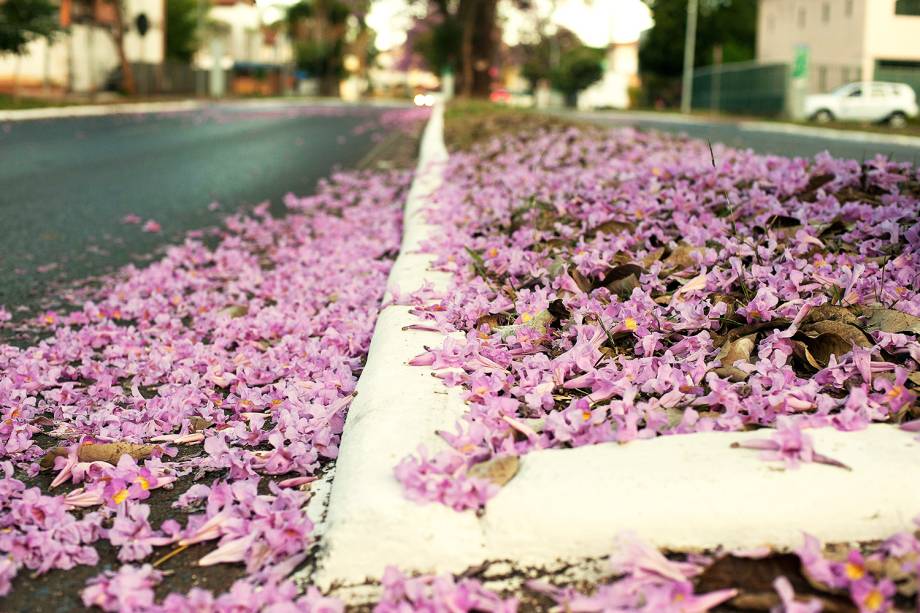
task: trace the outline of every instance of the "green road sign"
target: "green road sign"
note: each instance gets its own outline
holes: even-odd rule
[[[809,60],[809,49],[807,45],[798,45],[796,47],[792,70],[792,78],[803,78],[807,77]]]

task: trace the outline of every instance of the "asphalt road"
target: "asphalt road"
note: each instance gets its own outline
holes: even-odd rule
[[[181,241],[186,231],[215,225],[231,210],[269,200],[279,209],[284,193],[310,194],[319,178],[329,175],[335,168],[353,166],[371,151],[383,128],[367,129],[384,109],[369,107],[321,107],[287,103],[268,105],[229,104],[180,113],[156,113],[0,123],[0,304],[11,310],[22,305],[34,308],[55,291],[53,287],[108,272],[131,262],[141,265],[163,245]],[[160,233],[144,233],[140,225],[124,224],[123,217],[129,214],[156,221],[163,227]]]
[[[650,113],[638,113],[598,112],[594,113],[577,113],[576,117],[608,126],[633,126],[686,135],[737,148],[749,148],[759,153],[801,157],[811,157],[826,150],[836,157],[862,160],[880,154],[896,160],[916,163],[920,162],[920,138],[906,139],[883,134],[858,133],[764,122],[719,120],[711,121],[695,117],[683,118],[677,115],[657,115]]]

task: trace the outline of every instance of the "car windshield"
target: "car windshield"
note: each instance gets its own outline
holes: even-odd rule
[[[838,96],[845,97],[851,95],[855,92],[861,91],[861,87],[860,84],[848,84],[840,87],[833,91],[833,95]]]

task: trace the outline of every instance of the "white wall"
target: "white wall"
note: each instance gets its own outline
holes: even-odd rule
[[[101,87],[107,76],[118,64],[118,55],[112,38],[106,29],[73,23],[68,33],[59,35],[51,46],[46,67],[46,56],[49,52],[49,47],[44,39],[34,41],[28,45],[26,53],[18,60],[18,80],[25,88],[43,84],[47,70],[48,81],[52,87],[65,88],[68,84],[68,75],[72,73],[72,89],[77,92],[88,92]],[[125,49],[128,60],[134,62],[161,63],[164,53],[163,22],[165,0],[126,0],[126,19],[131,26],[125,36]],[[10,55],[0,56],[0,83],[12,81],[17,73],[17,57]],[[146,13],[150,24],[148,31],[142,39],[134,29],[134,18],[141,12]]]
[[[861,72],[865,64],[865,28],[867,5],[879,0],[760,0],[758,15],[757,60],[764,63],[781,62],[791,63],[795,56],[796,46],[808,45],[810,56],[809,87],[812,91],[831,89],[846,82],[858,80],[864,76]]]
[[[920,17],[914,16],[895,15],[895,0],[869,0],[867,14],[866,56],[864,60],[864,71],[871,77],[876,60],[897,60],[920,61]]]
[[[234,61],[272,64],[292,60],[292,52],[289,40],[286,35],[278,35],[276,45],[267,45],[262,31],[263,22],[260,7],[242,2],[230,6],[213,6],[208,13],[209,20],[219,23],[226,27],[226,31],[218,36],[224,37],[224,57],[225,63]],[[210,67],[212,62],[210,50],[206,46],[196,57],[196,64],[206,68]]]
[[[826,89],[830,89],[846,81],[873,79],[875,64],[878,59],[920,61],[920,17],[895,15],[895,0],[759,0],[757,57],[760,62],[792,62],[797,44],[807,44],[810,50],[810,89]],[[804,15],[804,25],[799,17]]]

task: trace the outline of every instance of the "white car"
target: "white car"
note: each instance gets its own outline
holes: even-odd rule
[[[906,84],[883,82],[858,82],[845,85],[828,94],[810,95],[805,98],[805,115],[818,123],[826,123],[833,120],[852,121],[887,122],[893,127],[903,127],[909,118],[917,117],[920,112],[914,90]]]

